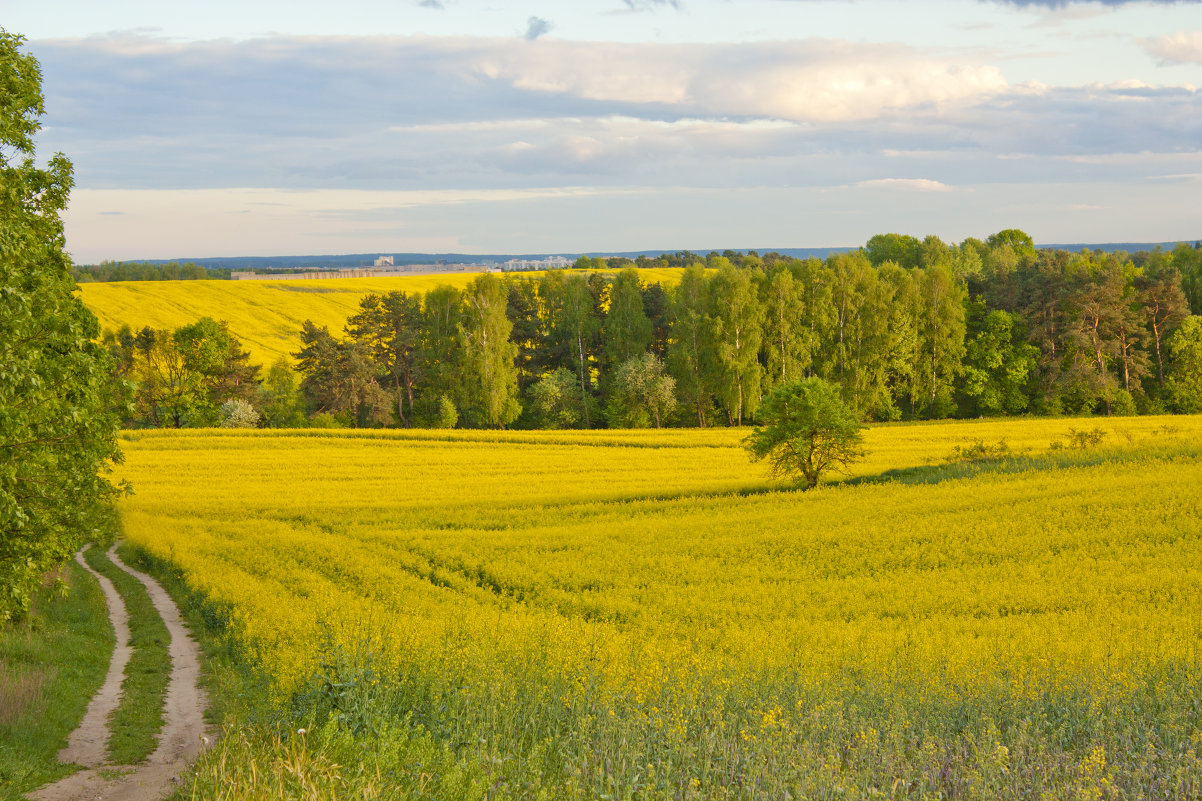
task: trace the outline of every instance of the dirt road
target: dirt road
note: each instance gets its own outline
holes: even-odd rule
[[[109,580],[99,576],[108,602],[110,618],[118,632],[118,644],[105,683],[90,704],[83,721],[59,756],[61,761],[84,765],[87,769],[31,793],[29,797],[38,801],[151,801],[169,793],[177,776],[196,758],[207,741],[203,716],[206,699],[200,684],[199,648],[184,627],[177,605],[154,579],[125,565],[111,548],[107,555],[118,566],[142,582],[170,634],[171,673],[165,699],[164,722],[158,746],[144,764],[129,766],[104,766],[105,746],[108,737],[107,716],[120,700],[120,680],[129,657],[127,619],[124,606]],[[125,650],[124,656],[118,656],[123,643]],[[82,553],[76,558],[83,564]]]

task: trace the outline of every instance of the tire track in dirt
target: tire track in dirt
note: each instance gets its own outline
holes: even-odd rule
[[[61,763],[73,763],[92,768],[106,763],[106,746],[109,734],[108,718],[118,706],[122,695],[122,683],[126,667],[132,655],[128,612],[122,599],[111,581],[88,565],[83,556],[85,548],[76,554],[75,561],[96,578],[103,592],[109,612],[109,618],[115,633],[115,645],[109,668],[102,686],[90,701],[82,721],[69,737],[68,745],[56,755]]]
[[[171,673],[164,703],[164,721],[157,749],[140,765],[102,767],[108,734],[107,711],[100,719],[104,727],[98,738],[93,730],[87,740],[90,749],[99,740],[100,761],[85,763],[73,758],[72,762],[89,765],[87,769],[31,793],[29,797],[38,801],[148,801],[162,797],[170,792],[177,777],[199,754],[210,738],[206,736],[203,715],[207,698],[199,685],[200,671],[200,651],[184,625],[177,606],[163,588],[151,577],[124,564],[116,554],[115,546],[107,553],[113,563],[139,580],[146,588],[170,635]],[[109,681],[89,706],[85,722],[91,714],[93,703],[111,704],[114,709],[120,697],[120,682],[118,678],[116,699],[96,700],[108,690]],[[124,606],[113,588],[115,600],[106,593],[112,620],[118,607],[124,614]],[[74,732],[69,742],[75,742]],[[82,553],[76,557],[82,562]]]

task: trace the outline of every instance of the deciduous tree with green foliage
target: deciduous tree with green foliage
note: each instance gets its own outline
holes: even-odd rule
[[[216,425],[221,421],[220,405],[230,400],[239,400],[249,403],[259,398],[258,366],[248,364],[249,355],[224,324],[206,316],[194,323],[172,330],[144,329],[132,338],[129,374],[139,382],[136,396],[137,424],[158,427],[200,427]]]
[[[1202,316],[1188,316],[1168,341],[1171,357],[1171,368],[1166,387],[1173,409],[1182,413],[1202,413]]]
[[[1151,334],[1157,372],[1157,386],[1163,388],[1165,379],[1164,370],[1163,345],[1171,333],[1189,315],[1189,306],[1185,295],[1181,288],[1181,274],[1170,268],[1161,268],[1147,271],[1136,279],[1135,285],[1139,293],[1142,310]]]
[[[685,404],[695,411],[699,427],[707,426],[711,408],[717,367],[713,352],[712,322],[709,315],[710,300],[708,283],[701,267],[694,265],[685,269],[676,288],[670,310],[673,336],[669,343],[668,356],[669,367],[676,381],[678,393]]]
[[[965,309],[966,291],[948,266],[938,265],[927,268],[917,276],[916,285],[919,304],[917,316],[918,350],[919,355],[913,371],[916,397],[921,397],[927,416],[936,418],[948,416],[953,411],[952,388],[954,379],[961,369],[961,361],[965,353]]]
[[[304,424],[304,413],[302,399],[299,392],[297,375],[286,358],[280,357],[268,370],[261,386],[260,397],[263,419],[267,426],[275,428],[297,428]]]
[[[529,387],[527,393],[529,400],[529,413],[535,424],[544,429],[576,428],[580,427],[586,415],[583,401],[574,374],[565,368],[561,367],[547,373]]]
[[[923,247],[923,243],[913,236],[894,233],[873,235],[865,245],[865,253],[870,262],[875,266],[879,266],[887,262],[891,262],[905,268],[914,268],[919,266]]]
[[[1029,400],[1026,389],[1038,364],[1039,349],[1015,334],[1015,317],[1002,310],[989,311],[980,298],[969,301],[967,328],[971,335],[965,341],[966,352],[962,368],[961,407],[966,416],[1008,414],[1019,414],[1026,410]]]
[[[486,426],[503,426],[515,421],[522,410],[517,398],[517,347],[511,340],[512,325],[506,313],[507,291],[502,281],[494,275],[484,274],[475,279],[463,292],[465,303],[463,321],[459,329],[465,353],[465,387],[468,391],[469,409],[477,415],[479,423]]]
[[[761,346],[764,314],[756,289],[748,272],[736,270],[723,256],[716,261],[726,262],[711,281],[712,314],[716,360],[718,367],[718,393],[727,411],[731,425],[742,425],[744,417],[752,418],[758,406],[763,369],[758,360],[758,354]]]
[[[600,330],[600,321],[595,312],[594,296],[587,277],[583,275],[571,275],[561,281],[557,275],[547,277],[541,285],[546,297],[550,319],[550,337],[553,348],[561,355],[565,368],[569,363],[577,375],[585,428],[592,426],[589,412],[591,378],[590,357]]]
[[[33,57],[20,51],[24,39],[0,30],[0,305],[0,509],[0,622],[22,616],[28,611],[31,593],[48,570],[70,556],[85,541],[110,537],[111,501],[119,490],[106,478],[108,466],[121,457],[116,442],[117,413],[110,407],[115,396],[110,383],[111,366],[106,348],[99,344],[100,326],[75,293],[60,216],[72,185],[71,164],[59,153],[43,169],[35,163],[35,138],[44,110],[39,66]]]
[[[764,349],[766,353],[766,379],[771,384],[784,383],[801,377],[810,366],[810,350],[806,346],[805,331],[802,327],[805,316],[804,287],[796,281],[792,272],[783,264],[770,271],[763,286],[765,322]]]
[[[844,468],[864,456],[861,431],[862,425],[854,410],[844,403],[836,386],[820,378],[813,377],[779,385],[766,397],[758,412],[761,424],[743,441],[754,461],[767,460],[775,476],[793,478],[806,490],[816,487],[822,475],[831,469]]]
[[[463,304],[460,289],[442,285],[425,294],[422,305],[423,315],[422,333],[419,345],[419,367],[423,380],[422,386],[423,392],[416,402],[419,423],[443,426],[450,416],[448,406],[458,419],[457,408],[463,403],[462,374],[463,350],[458,331],[463,318]]]
[[[611,369],[646,351],[650,347],[653,337],[652,325],[645,312],[638,271],[632,267],[620,271],[609,288],[609,306],[603,328],[605,344],[604,349],[607,365]]]
[[[652,353],[644,353],[629,359],[617,367],[612,377],[608,412],[611,425],[627,427],[645,427],[653,421],[656,428],[662,427],[663,421],[676,407],[675,380],[666,374],[663,362]]]

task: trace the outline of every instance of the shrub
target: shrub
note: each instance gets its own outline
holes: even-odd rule
[[[222,404],[221,409],[222,422],[220,427],[227,428],[257,428],[261,416],[249,402],[239,399],[231,399]]]

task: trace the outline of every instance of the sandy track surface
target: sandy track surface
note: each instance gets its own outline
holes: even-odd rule
[[[86,765],[87,769],[31,793],[30,798],[43,801],[148,801],[161,798],[172,790],[175,779],[199,754],[206,739],[203,716],[206,698],[199,684],[199,648],[184,627],[177,605],[152,577],[126,566],[117,556],[113,548],[107,554],[115,564],[142,582],[170,634],[171,673],[165,699],[164,722],[158,746],[145,763],[139,765],[98,767],[103,762],[108,734],[107,712],[98,714],[103,729],[98,736],[91,720],[93,706],[115,707],[120,697],[120,677],[124,670],[124,663],[117,673],[116,689],[111,688],[108,679],[90,705],[80,729],[86,724],[93,727],[87,735],[78,735],[88,750],[77,753],[92,757],[99,747],[99,761],[84,762],[74,756],[71,745],[60,754],[60,760]],[[108,601],[110,616],[116,629],[115,610],[125,613],[124,607],[111,584],[101,577]],[[75,744],[78,729],[69,742]],[[109,678],[115,672],[110,665]],[[124,640],[128,642],[128,626]]]
[[[94,570],[86,563],[81,550],[75,557],[78,564],[95,577],[101,586],[108,607],[110,620],[115,632],[115,647],[103,685],[90,702],[82,721],[69,738],[67,746],[57,754],[59,762],[79,764],[88,767],[100,766],[106,762],[106,745],[109,734],[108,717],[118,706],[124,672],[132,653],[127,611],[123,601],[110,580]]]

